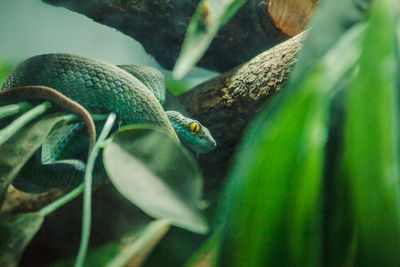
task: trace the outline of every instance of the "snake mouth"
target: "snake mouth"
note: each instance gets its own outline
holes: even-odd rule
[[[217,145],[216,141],[214,140],[210,141],[208,141],[209,146],[213,148],[215,148]]]

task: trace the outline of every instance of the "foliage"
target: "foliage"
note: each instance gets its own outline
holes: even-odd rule
[[[398,130],[399,117],[398,100],[398,69],[396,65],[395,34],[395,18],[399,15],[391,9],[399,3],[392,1],[377,1],[370,13],[370,23],[366,31],[362,46],[363,50],[359,62],[359,71],[350,85],[346,97],[346,118],[344,126],[344,137],[343,168],[340,173],[342,179],[347,180],[352,203],[354,236],[357,247],[355,258],[355,265],[400,265],[400,259],[398,252],[400,248],[399,169]],[[385,249],[377,251],[377,247],[385,243]],[[378,43],[377,39],[384,41]]]
[[[123,266],[129,265],[130,266],[139,266],[146,258],[148,253],[164,235],[168,230],[170,226],[167,220],[156,220],[158,221],[150,222],[146,227],[139,227],[131,232],[126,234],[123,238],[110,242],[90,251],[87,256],[85,266]],[[64,261],[59,262],[54,265],[59,267],[64,266],[71,266],[75,259],[68,259]]]
[[[337,264],[374,265],[384,262],[388,265],[399,266],[398,248],[400,244],[399,225],[397,126],[398,122],[396,61],[394,11],[390,7],[395,5],[394,1],[376,1],[372,7],[367,28],[362,30],[362,45],[358,50],[363,51],[357,63],[348,59],[354,56],[352,49],[342,50],[340,42],[355,30],[354,25],[334,47],[324,41],[315,53],[326,56],[321,60],[312,55],[305,65],[299,65],[294,74],[303,73],[301,77],[292,78],[291,82],[279,102],[279,110],[268,118],[268,108],[256,118],[243,143],[242,148],[231,174],[223,211],[226,217],[219,264],[225,266],[328,265],[336,266]],[[334,90],[343,79],[350,80],[351,84],[345,97],[346,119],[344,130],[343,150],[337,147],[340,163],[329,176],[342,186],[336,191],[323,187],[325,159],[330,158],[326,154],[326,138],[329,128],[327,121],[330,105],[341,105],[334,101]],[[354,219],[337,216],[339,233],[350,232],[350,236],[335,236],[336,240],[324,240],[325,236],[334,237],[335,228],[323,228],[330,215],[322,211],[324,207],[330,206],[341,197],[350,200],[339,204],[330,212],[335,213],[344,208]],[[312,31],[303,51],[303,59],[316,47],[318,33],[324,26],[317,26]],[[347,38],[346,48],[350,48],[357,40]],[[356,67],[353,73],[343,76],[354,63]],[[338,36],[345,28],[333,31]],[[320,14],[328,10],[321,7]],[[325,191],[334,195],[324,195]]]
[[[11,70],[12,70],[12,66],[8,64],[3,64],[5,63],[0,62],[0,84],[2,84]]]
[[[202,181],[197,166],[191,156],[171,138],[160,132],[149,129],[142,129],[135,127],[124,127],[115,134],[104,150],[104,164],[112,182],[124,196],[135,204],[148,214],[156,218],[164,218],[169,220],[171,224],[196,232],[203,233],[207,232],[208,226],[200,212],[201,192]],[[177,162],[181,163],[180,168],[170,168]]]
[[[186,35],[179,58],[178,58],[173,71],[173,77],[177,79],[182,79],[196,64],[201,57],[206,51],[212,40],[219,30],[236,12],[247,0],[202,0],[199,4],[192,18],[192,20],[188,27]]]
[[[43,143],[54,127],[65,119],[65,114],[52,114],[43,117],[40,119],[31,123],[25,127],[23,131],[19,130],[5,143],[0,146],[0,153],[2,156],[0,159],[0,196],[4,195],[8,186],[10,185],[15,177],[26,162]]]
[[[40,228],[44,219],[42,215],[38,213],[26,213],[28,214],[23,214],[13,217],[1,220],[0,223],[0,234],[2,238],[0,244],[0,266],[16,266],[23,251],[33,237]]]
[[[217,223],[209,227],[202,209],[202,178],[195,159],[184,147],[156,129],[134,125],[119,129],[104,142],[100,139],[96,152],[103,147],[103,164],[112,183],[120,194],[143,211],[128,226],[116,222],[116,228],[123,229],[120,235],[104,243],[81,254],[78,266],[87,265],[136,266],[142,263],[163,237],[179,244],[167,244],[169,254],[180,253],[180,249],[190,243],[193,255],[186,262],[186,266],[287,266],[400,265],[400,223],[398,137],[398,100],[399,34],[398,3],[394,0],[373,1],[369,9],[358,8],[359,1],[322,1],[311,23],[311,27],[295,68],[283,92],[259,112],[248,128],[232,168],[220,203],[211,203],[211,210],[217,205]],[[22,166],[46,139],[53,128],[72,121],[70,115],[53,113],[42,116],[36,112],[24,125],[24,129],[14,127],[9,138],[0,147],[0,197],[4,199],[6,189]],[[215,34],[245,1],[202,0],[192,19],[174,74],[180,78],[193,67],[207,48]],[[20,214],[0,221],[0,262],[12,266],[17,265],[24,249],[40,228],[44,218],[84,191],[82,185],[65,196],[36,213]],[[87,248],[90,225],[90,178],[85,191],[84,227],[83,248]],[[10,106],[0,111],[7,115],[6,120],[21,118],[31,106]],[[170,224],[194,232],[181,244],[178,235],[168,236]],[[168,81],[178,94],[191,88],[190,80],[179,82],[168,76]],[[56,266],[70,266],[76,259],[72,256],[58,262]],[[210,234],[205,242],[197,242],[198,233],[203,234],[210,230]],[[6,72],[0,66],[0,82]],[[163,258],[163,265],[176,263]],[[92,168],[88,168],[86,178],[92,176]]]

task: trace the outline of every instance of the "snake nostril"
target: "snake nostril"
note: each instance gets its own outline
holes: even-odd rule
[[[205,136],[199,136],[200,141],[201,140],[205,138]]]

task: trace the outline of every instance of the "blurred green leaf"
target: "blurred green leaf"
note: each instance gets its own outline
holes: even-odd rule
[[[281,108],[278,116],[270,121],[260,116],[247,136],[237,162],[232,171],[231,182],[228,191],[229,212],[225,230],[221,258],[219,262],[221,266],[277,266],[282,265],[315,266],[319,264],[320,244],[320,193],[323,152],[326,134],[327,96],[319,89],[324,86],[323,73],[327,70],[319,69],[301,85],[301,94],[296,94]],[[286,152],[282,154],[282,147]]]
[[[333,1],[321,1],[311,20],[309,32],[303,48],[298,55],[298,60],[294,69],[291,74],[290,78],[293,82],[297,82],[305,76],[307,72],[311,70],[313,65],[323,57],[335,44],[344,32],[348,30],[351,26],[360,21],[364,18],[364,10],[368,5],[371,0],[337,0]]]
[[[199,209],[202,191],[202,178],[193,157],[178,143],[167,135],[156,130],[133,127],[128,127],[120,130],[113,136],[112,141],[108,143],[103,152],[104,157],[103,161],[109,176],[115,187],[128,199],[148,214],[156,218],[165,218],[175,225],[199,233],[204,233],[208,231],[208,226]]]
[[[354,28],[341,38],[337,45],[313,68],[300,84],[292,83],[287,86],[296,88],[291,95],[284,95],[279,110],[269,117],[268,108],[261,112],[253,123],[243,143],[230,177],[225,205],[221,210],[226,210],[227,218],[219,263],[224,266],[316,266],[321,263],[322,247],[321,203],[322,190],[321,186],[325,144],[328,129],[327,120],[331,98],[335,89],[334,85],[351,69],[358,57],[357,45],[365,27]]]
[[[192,20],[188,27],[181,51],[173,71],[173,77],[176,79],[182,79],[196,64],[201,57],[206,51],[212,40],[219,30],[237,11],[247,0],[202,0],[199,4],[192,18]]]
[[[213,234],[200,248],[189,260],[184,266],[187,267],[197,267],[195,266],[210,267],[217,266],[217,261],[218,251],[220,246],[221,240],[222,229],[221,228],[214,232]]]
[[[0,221],[0,266],[17,266],[20,258],[25,248],[40,228],[45,217],[37,213],[28,213],[26,214],[18,215],[14,217],[4,219]]]
[[[4,195],[7,189],[19,171],[33,154],[43,143],[52,130],[56,125],[64,120],[66,115],[62,113],[52,114],[46,115],[32,122],[19,131],[10,139],[0,147],[0,196]]]
[[[5,64],[0,62],[0,88],[1,86],[8,75],[12,70],[13,67],[11,65]]]
[[[155,246],[165,234],[168,230],[170,226],[167,220],[159,220],[149,223],[147,226],[138,228],[127,234],[120,239],[90,250],[86,258],[84,266],[106,266],[110,267],[129,266],[141,266],[149,254]],[[72,266],[74,262],[73,258],[57,263],[53,267]]]
[[[210,71],[201,70],[197,70],[195,73],[191,73],[186,76],[183,78],[178,80],[173,78],[171,72],[165,71],[163,72],[165,77],[166,88],[176,96],[177,96],[188,91],[197,85],[207,80],[214,78],[218,73]]]
[[[353,203],[354,227],[356,242],[356,251],[355,266],[400,266],[400,230],[398,144],[398,111],[397,68],[396,64],[395,37],[395,18],[399,16],[395,12],[398,1],[381,0],[374,2],[371,12],[370,20],[363,43],[363,48],[359,63],[359,71],[348,91],[346,101],[345,142],[342,174],[349,184]]]

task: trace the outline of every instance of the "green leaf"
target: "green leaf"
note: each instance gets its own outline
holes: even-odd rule
[[[197,85],[205,81],[213,78],[217,76],[218,73],[201,69],[196,70],[196,71],[189,74],[185,77],[182,79],[174,79],[172,76],[171,72],[167,71],[163,71],[165,78],[166,88],[176,96],[177,96],[190,90]]]
[[[363,44],[362,54],[359,61],[359,71],[348,91],[346,100],[345,141],[344,148],[342,177],[349,185],[353,208],[356,249],[355,266],[379,266],[400,266],[400,229],[399,188],[398,113],[398,82],[396,74],[398,70],[396,64],[395,31],[395,13],[397,1],[383,0],[375,1],[371,11],[370,19]]]
[[[65,119],[66,115],[58,113],[59,114],[50,114],[32,122],[26,126],[25,126],[23,130],[19,131],[5,143],[0,148],[0,196],[4,195],[7,189],[19,171],[33,154],[43,143],[54,127]]]
[[[280,108],[270,117],[267,106],[257,117],[245,138],[230,176],[225,204],[221,209],[226,218],[223,241],[220,254],[219,265],[226,266],[317,266],[321,263],[322,248],[321,229],[322,175],[324,158],[325,144],[328,128],[327,122],[331,98],[335,89],[334,85],[348,72],[358,58],[357,45],[364,28],[356,27],[342,37],[338,44],[313,68],[300,84],[292,83],[287,85],[293,89],[293,94],[282,95]]]
[[[9,73],[10,73],[13,68],[11,65],[3,63],[0,63],[0,87],[4,81]]]
[[[203,233],[207,232],[208,226],[199,208],[202,190],[202,179],[197,166],[193,158],[186,150],[167,135],[158,131],[133,127],[129,127],[121,130],[113,136],[112,140],[106,146],[103,153],[105,167],[110,178],[115,187],[128,199],[148,214],[156,218],[164,218],[170,220],[172,224],[194,232]]]
[[[301,94],[294,95],[280,110],[278,116],[271,121],[260,116],[246,138],[237,162],[233,169],[228,190],[229,211],[225,231],[220,262],[221,266],[276,266],[280,265],[293,266],[315,266],[319,264],[320,244],[320,193],[323,152],[327,128],[326,121],[328,104],[326,95],[319,90],[323,84],[323,70],[318,70],[301,85]],[[286,152],[282,154],[282,147]]]
[[[141,266],[141,265],[155,246],[167,232],[170,227],[167,220],[158,220],[150,223],[147,226],[136,229],[125,235],[120,239],[90,250],[86,258],[84,266],[106,266],[110,267],[127,266]],[[69,266],[73,266],[73,258],[55,264],[54,267]]]
[[[182,49],[173,71],[173,77],[177,79],[182,79],[196,64],[201,57],[205,52],[218,31],[239,9],[247,0],[202,0],[199,4],[188,27],[185,39],[182,46]]]
[[[311,20],[309,32],[303,48],[298,55],[298,60],[294,69],[291,74],[290,79],[295,82],[303,78],[316,62],[320,60],[335,44],[340,37],[354,24],[363,19],[364,13],[360,7],[366,7],[369,0],[337,0],[333,1],[321,1]]]
[[[217,261],[218,251],[220,246],[221,240],[221,235],[222,233],[221,228],[214,232],[213,234],[200,248],[189,260],[184,266],[187,267],[197,267],[195,266],[210,267],[217,266]]]
[[[4,219],[0,221],[0,266],[17,266],[20,258],[25,248],[40,228],[45,217],[37,213],[27,213],[10,218]]]

